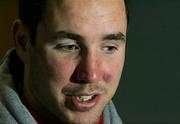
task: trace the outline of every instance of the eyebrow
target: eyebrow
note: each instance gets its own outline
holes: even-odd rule
[[[53,35],[50,39],[50,43],[52,43],[56,42],[57,39],[64,39],[68,38],[66,39],[71,39],[75,41],[79,41],[81,42],[85,41],[85,37],[84,39],[81,35],[68,32],[64,31],[58,31],[58,32],[54,34],[56,35]],[[105,35],[102,39],[103,40],[121,40],[126,41],[126,37],[123,33],[119,32],[118,33]]]
[[[65,38],[70,39],[77,41],[84,41],[85,39],[81,36],[77,34],[71,33],[64,31],[60,31],[56,33],[54,33],[56,34],[51,37],[51,41],[56,41],[56,39],[67,39]]]
[[[116,34],[110,34],[103,37],[103,40],[121,40],[126,41],[126,37],[123,33],[119,32]]]

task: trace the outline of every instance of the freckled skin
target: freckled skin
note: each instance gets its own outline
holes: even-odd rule
[[[35,110],[39,111],[44,116],[48,116],[67,123],[78,124],[96,124],[101,113],[104,107],[113,96],[118,86],[124,64],[125,48],[125,41],[117,41],[118,50],[111,53],[106,53],[104,46],[115,44],[110,41],[103,41],[102,38],[104,35],[119,32],[126,34],[126,18],[123,0],[75,0],[69,0],[63,1],[63,6],[56,0],[52,1],[48,0],[48,9],[47,13],[37,28],[36,46],[29,46],[29,62],[24,66],[27,73],[25,79],[25,87],[24,89],[29,102]],[[90,110],[85,112],[73,111],[65,105],[67,99],[62,90],[68,87],[78,87],[83,85],[84,87],[83,91],[88,91],[89,87],[87,86],[97,87],[97,93],[99,89],[103,89],[100,96],[100,99],[95,107]],[[86,40],[76,43],[71,40],[64,41],[58,39],[58,42],[52,45],[48,45],[49,40],[56,32],[62,30],[64,30],[81,35]],[[66,51],[55,49],[55,46],[61,42],[68,44],[78,44],[78,51]]]

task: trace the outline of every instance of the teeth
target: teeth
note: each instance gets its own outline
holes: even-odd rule
[[[79,96],[75,97],[78,98],[76,99],[82,102],[85,101],[91,100],[93,97],[93,95],[89,96]]]

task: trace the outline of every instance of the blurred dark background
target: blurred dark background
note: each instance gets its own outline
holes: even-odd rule
[[[114,100],[118,109],[119,114],[121,115],[122,119],[125,124],[180,124],[180,0],[131,0],[129,5],[130,13],[130,21],[128,39],[127,44],[126,61],[122,78],[118,91]]]
[[[10,48],[14,45],[13,44],[11,33],[11,26],[13,22],[13,20],[17,18],[18,8],[17,10],[18,6],[17,8],[18,3],[16,2],[19,0],[0,0],[0,60],[3,57],[8,48]]]
[[[180,0],[131,0],[129,4],[130,16],[130,21],[128,35],[126,58],[126,61],[119,89],[114,98],[114,101],[124,123],[125,124],[180,124]],[[12,47],[13,43],[11,37],[10,31],[12,22],[17,16],[17,0],[1,0],[0,3],[0,59],[8,48]]]

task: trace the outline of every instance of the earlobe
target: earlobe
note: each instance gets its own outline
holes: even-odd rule
[[[29,41],[30,41],[29,32],[27,28],[23,23],[21,20],[16,20],[13,25],[12,30],[13,39],[15,44],[15,48],[18,55],[21,60],[25,63],[29,62],[28,61],[28,48],[30,44]]]

